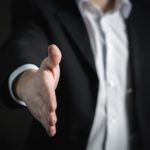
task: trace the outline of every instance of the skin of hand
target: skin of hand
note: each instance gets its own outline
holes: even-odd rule
[[[56,114],[57,102],[55,92],[55,90],[59,81],[60,71],[59,64],[61,60],[61,53],[57,46],[55,45],[50,45],[48,48],[48,57],[45,58],[42,62],[40,66],[39,70],[28,70],[23,73],[20,76],[17,80],[15,91],[18,98],[22,100],[26,103],[27,107],[33,116],[43,125],[47,132],[50,137],[54,136],[56,132],[56,126],[57,118]]]

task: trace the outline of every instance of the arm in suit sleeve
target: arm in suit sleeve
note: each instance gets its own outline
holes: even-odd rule
[[[0,66],[1,70],[0,79],[0,96],[4,103],[11,107],[18,107],[15,101],[14,103],[13,101],[9,91],[8,83],[8,79],[11,73],[17,68],[25,64],[34,64],[37,66],[39,66],[41,62],[47,55],[48,39],[44,30],[42,24],[38,18],[38,12],[32,0],[26,0],[18,1],[20,0],[15,0],[13,1],[12,10],[12,27],[9,39],[8,40],[3,47],[0,57]]]

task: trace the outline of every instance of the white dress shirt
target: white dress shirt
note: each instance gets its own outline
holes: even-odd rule
[[[114,9],[104,14],[100,7],[94,4],[89,0],[77,0],[79,8],[84,20],[89,36],[95,60],[96,68],[99,79],[99,87],[97,103],[96,107],[94,120],[90,134],[87,146],[87,150],[129,150],[129,134],[128,119],[126,107],[127,78],[128,70],[128,42],[126,32],[126,27],[124,21],[128,16],[131,9],[131,5],[129,1],[125,0],[120,0],[116,1]]]
[[[77,4],[85,23],[89,36],[94,56],[97,73],[99,80],[99,85],[98,96],[94,119],[87,146],[87,150],[129,150],[129,136],[128,119],[126,107],[127,80],[128,66],[128,42],[126,32],[126,27],[124,21],[128,16],[130,12],[131,8],[131,3],[127,0],[116,0],[115,7],[114,9],[106,13],[103,13],[99,6],[96,5],[89,0],[77,0]],[[26,64],[16,69],[10,76],[9,79],[9,84],[10,92],[13,98],[21,104],[25,105],[23,102],[16,100],[14,95],[11,89],[13,81],[19,74],[28,69],[39,69],[33,64]]]

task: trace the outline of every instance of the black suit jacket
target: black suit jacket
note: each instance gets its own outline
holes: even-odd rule
[[[49,138],[41,125],[33,118],[33,128],[27,132],[27,135],[23,143],[22,149],[45,149],[48,145],[48,149],[57,150],[61,149],[76,150],[83,150],[85,149],[92,124],[96,105],[97,95],[99,83],[95,68],[94,60],[86,28],[75,2],[72,0],[37,0],[14,0],[12,13],[13,17],[12,24],[12,31],[9,40],[5,45],[1,55],[0,64],[2,74],[0,76],[0,95],[4,103],[10,108],[22,107],[14,103],[9,93],[8,86],[8,78],[12,71],[23,64],[34,64],[39,66],[41,62],[47,55],[47,49],[48,45],[54,43],[60,48],[63,57],[60,65],[61,71],[61,75],[59,84],[56,90],[58,103],[57,114],[58,118],[57,129],[57,135],[53,138]],[[129,42],[130,62],[134,90],[133,109],[135,114],[134,123],[131,128],[131,132],[138,131],[138,135],[140,135],[140,142],[143,147],[143,150],[150,150],[150,91],[150,28],[150,19],[149,1],[138,1],[133,1],[133,8],[130,16],[126,23]],[[131,137],[130,142],[134,144],[134,137]]]

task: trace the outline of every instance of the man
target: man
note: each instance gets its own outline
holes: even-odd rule
[[[150,150],[149,140],[150,136],[149,101],[150,96],[149,91],[149,83],[150,69],[148,65],[150,53],[149,52],[149,17],[150,13],[147,1],[111,0],[49,0],[41,1],[29,0],[23,1],[15,0],[13,4],[13,12],[12,31],[9,42],[7,43],[2,55],[1,69],[3,73],[1,76],[1,96],[4,102],[10,106],[24,105],[31,113],[43,126],[46,130],[49,136],[45,132],[41,134],[42,128],[38,126],[38,129],[36,134],[39,140],[33,138],[24,147],[40,149],[47,145],[49,149],[56,150],[60,149],[83,150],[122,150],[135,149]],[[48,57],[47,54],[47,46],[48,48]]]

